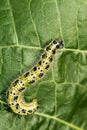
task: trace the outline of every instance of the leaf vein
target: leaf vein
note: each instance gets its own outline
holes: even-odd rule
[[[16,27],[13,14],[11,5],[10,0],[8,0],[8,4],[10,9],[10,13],[12,18],[12,22],[15,33],[16,41],[18,46],[18,37]]]
[[[29,4],[30,14],[31,19],[35,29],[38,41],[38,42],[41,47],[40,43],[40,40],[39,35],[37,29],[37,28],[33,19],[31,9],[31,4],[32,0],[30,0]]]
[[[59,20],[60,32],[63,42],[64,40],[62,30],[62,26],[61,21],[60,12],[57,2],[57,0],[55,0],[55,3],[58,15],[59,15],[58,20]]]
[[[56,121],[67,126],[72,128],[76,130],[83,130],[83,129],[75,125],[65,121],[61,119],[54,116],[52,116],[50,115],[37,112],[34,114],[44,117],[55,120]]]

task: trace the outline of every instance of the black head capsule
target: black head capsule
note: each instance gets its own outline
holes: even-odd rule
[[[57,41],[56,48],[63,48],[64,45],[62,40],[58,40],[60,41]]]
[[[64,46],[63,41],[64,40],[59,39],[61,40],[53,40],[52,43],[55,44],[56,49],[61,48],[63,48],[63,44]]]

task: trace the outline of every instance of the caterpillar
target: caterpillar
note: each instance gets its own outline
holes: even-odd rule
[[[52,62],[57,49],[62,48],[63,48],[63,41],[61,40],[55,40],[51,41],[45,48],[44,51],[41,56],[40,59],[35,66],[28,71],[23,74],[17,78],[17,79],[12,82],[8,90],[7,91],[7,101],[8,105],[13,112],[20,115],[24,115],[33,114],[39,107],[39,106],[36,99],[33,99],[33,101],[28,103],[25,102],[23,98],[23,94],[24,92],[27,88],[28,87],[33,84],[37,81],[41,79],[45,74],[48,70],[50,66],[50,65]]]

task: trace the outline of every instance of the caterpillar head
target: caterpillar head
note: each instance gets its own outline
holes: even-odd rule
[[[64,45],[62,40],[61,39],[59,40],[53,40],[52,43],[55,44],[57,49],[59,48],[63,48]]]

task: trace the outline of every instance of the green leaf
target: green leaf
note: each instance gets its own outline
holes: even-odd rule
[[[85,0],[0,0],[0,130],[22,130],[20,129],[27,130],[87,130],[87,1]],[[6,105],[6,92],[9,87],[11,82],[21,74],[29,69],[38,62],[41,53],[43,48],[48,44],[51,39],[57,39],[55,38],[63,39],[65,48],[61,52],[56,55],[54,62],[50,69],[43,79],[32,86],[25,92],[25,97],[26,101],[29,101],[36,97],[40,106],[39,110],[35,114],[26,116],[19,116],[12,112]]]

